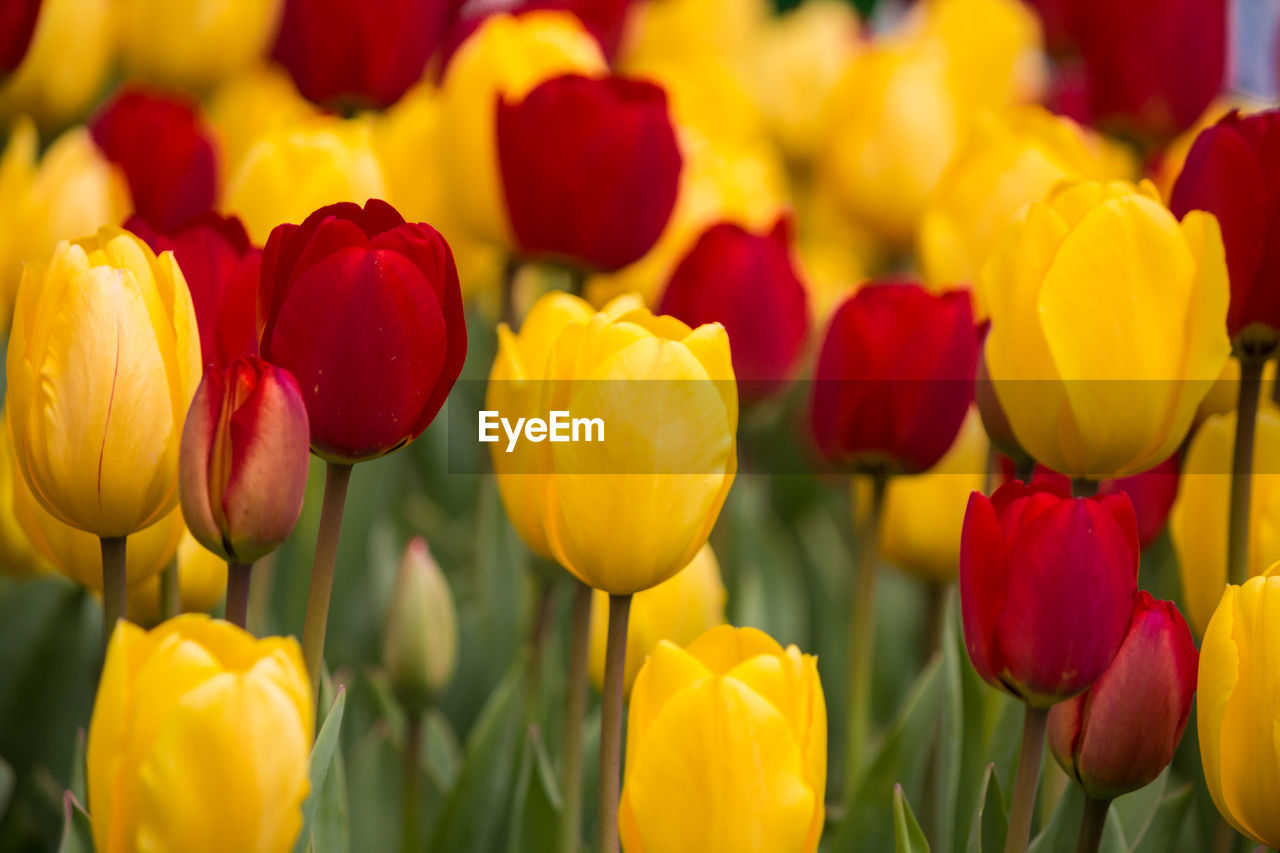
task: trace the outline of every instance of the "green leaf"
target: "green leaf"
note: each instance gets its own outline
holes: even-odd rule
[[[1195,786],[1191,783],[1186,783],[1180,787],[1163,795],[1151,820],[1140,838],[1136,839],[1131,848],[1132,853],[1163,853],[1177,848],[1179,840],[1183,837],[1183,829],[1186,822]]]
[[[311,753],[309,768],[310,790],[302,808],[303,824],[292,853],[306,853],[312,839],[313,827],[327,778],[336,759],[341,725],[345,707],[346,693],[344,688],[339,688],[332,706],[325,718]]]
[[[63,797],[64,819],[64,829],[58,849],[58,853],[94,853],[91,824],[89,816],[73,794],[69,790]]]
[[[1004,797],[997,777],[996,765],[988,764],[979,789],[977,799],[978,806],[970,825],[966,849],[967,853],[999,853],[1004,849],[1008,827],[1008,816]]]
[[[1078,785],[1071,781],[1067,786],[1059,800],[1050,821],[1033,840],[1029,848],[1029,853],[1071,853],[1075,852],[1084,803],[1084,793]],[[1098,853],[1126,853],[1128,847],[1115,812],[1109,811]]]
[[[75,751],[74,749],[69,789],[79,802],[87,802],[87,737],[85,728],[78,728],[76,732]]]
[[[351,848],[349,837],[349,819],[345,765],[341,749],[334,752],[331,768],[324,780],[312,827],[312,853],[347,853]]]
[[[1169,770],[1167,766],[1158,777],[1143,788],[1117,798],[1113,801],[1111,809],[1130,847],[1134,845],[1143,837],[1156,814],[1164,795],[1168,780]]]
[[[527,731],[513,799],[512,817],[509,823],[508,853],[539,853],[556,848],[562,805],[562,796],[538,727],[532,724]]]
[[[896,853],[930,853],[930,847],[906,799],[901,785],[895,785],[893,798]]]

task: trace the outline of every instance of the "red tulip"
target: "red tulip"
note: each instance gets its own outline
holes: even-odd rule
[[[407,224],[395,209],[381,200],[370,200],[363,209],[352,203],[335,204],[315,211],[300,225],[284,224],[273,229],[264,251],[259,292],[262,357],[289,369],[299,381],[310,420],[312,450],[327,460],[348,463],[372,458],[397,449],[420,434],[431,423],[459,375],[466,353],[467,337],[456,267],[448,244],[434,228],[424,224]]]
[[[728,331],[740,398],[759,399],[777,390],[790,379],[810,328],[807,294],[794,266],[790,243],[790,223],[784,217],[767,234],[755,234],[734,223],[719,223],[705,230],[674,271],[661,300],[659,313],[672,315],[694,327],[719,321]]]
[[[1072,499],[1061,482],[1042,482],[1028,486],[1016,481],[1001,486],[990,499],[975,491],[970,498],[962,532],[959,579],[965,639],[971,662],[984,680],[1035,707],[1047,707],[1084,691],[1104,672],[1121,646],[1132,617],[1139,556],[1136,521],[1130,499],[1121,494]]]
[[[184,425],[180,453],[180,500],[187,526],[200,544],[231,562],[249,564],[273,550],[289,536],[301,511],[308,471],[308,421],[299,386],[288,371],[253,357],[235,360],[224,368],[209,368],[195,394]]]
[[[1226,253],[1231,290],[1227,329],[1232,338],[1259,339],[1269,349],[1280,336],[1280,109],[1243,117],[1233,112],[1199,134],[1192,146],[1172,192],[1170,207],[1178,217],[1195,208],[1211,212],[1219,221]]]
[[[128,182],[135,212],[162,231],[172,231],[213,208],[217,187],[217,163],[210,130],[203,124],[195,104],[181,96],[130,85],[119,91],[91,120],[89,126],[94,141],[105,157],[120,167]]]
[[[1178,492],[1181,460],[1177,453],[1151,470],[1123,478],[1104,480],[1099,483],[1098,494],[1125,493],[1130,499],[1135,510],[1140,547],[1145,550],[1158,538],[1165,526]]]
[[[28,50],[41,9],[41,0],[7,0],[0,4],[0,76],[12,72],[20,65]]]
[[[595,79],[577,75],[565,75],[543,82],[519,102],[500,101],[496,124],[498,155],[511,227],[521,250],[528,256],[555,258],[597,270],[612,271],[640,259],[659,238],[674,207],[682,162],[663,89],[651,83],[618,77]]]
[[[960,290],[936,295],[912,283],[868,284],[840,305],[829,324],[818,360],[810,423],[819,452],[838,464],[916,474],[933,466],[954,442],[972,401],[979,340],[968,293]]]
[[[125,226],[144,240],[157,252],[172,250],[189,286],[198,322],[204,364],[223,367],[236,358],[258,354],[257,291],[262,251],[251,245],[244,227],[237,218],[210,213],[193,220],[172,234],[161,234],[136,215]]]
[[[321,104],[353,104],[381,109],[396,102],[423,74],[461,3],[456,0],[380,0],[376,2],[352,2],[348,0],[287,0],[272,56],[288,70],[302,96]]]
[[[1061,767],[1080,783],[1088,797],[1105,801],[1146,786],[1169,764],[1186,726],[1197,682],[1198,654],[1185,619],[1170,601],[1158,601],[1145,591],[1138,593],[1131,624],[1116,657],[1088,691],[1053,707],[1049,715],[1048,736],[1050,746]]]
[[[525,0],[512,10],[517,14],[526,11],[542,9],[563,10],[574,14],[599,43],[603,54],[611,58],[617,54],[621,46],[632,0]]]

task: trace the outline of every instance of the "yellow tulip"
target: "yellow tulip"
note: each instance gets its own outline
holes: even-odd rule
[[[120,47],[125,67],[135,75],[161,83],[202,92],[254,63],[271,47],[283,7],[283,0],[123,0],[119,4]]]
[[[386,193],[384,175],[373,145],[373,126],[370,120],[360,118],[348,120],[323,115],[298,124],[282,126],[269,131],[250,147],[226,186],[222,207],[240,217],[253,241],[262,245],[276,225],[286,222],[300,223],[315,209],[341,201],[353,201],[361,205],[370,198],[383,198]]]
[[[984,267],[979,284],[993,321],[986,343],[986,360],[993,386],[1018,441],[1036,460],[1068,476],[1115,477],[1141,472],[1167,459],[1182,444],[1199,404],[1221,372],[1230,350],[1225,321],[1229,292],[1223,245],[1215,217],[1194,210],[1180,222],[1160,203],[1155,188],[1147,181],[1137,187],[1120,181],[1061,183],[1042,201],[1031,204],[1005,232]]]
[[[187,613],[148,632],[123,621],[117,624],[109,646],[88,734],[88,802],[97,853],[157,850],[190,853],[288,853],[302,826],[301,805],[309,789],[308,762],[314,731],[313,702],[300,649],[294,638],[257,638],[230,624]]]
[[[116,0],[43,0],[29,49],[14,74],[0,84],[0,118],[30,114],[44,130],[56,130],[83,116],[96,101],[115,55],[116,43]]]
[[[629,692],[642,664],[659,641],[665,640],[684,647],[711,628],[724,623],[726,593],[715,556],[709,545],[704,545],[692,562],[669,579],[634,596],[629,614],[626,654],[625,690]],[[598,590],[593,593],[590,624],[589,671],[593,682],[598,689],[603,685],[607,639],[608,595]]]
[[[29,494],[21,475],[16,468],[7,418],[0,415],[0,469],[0,572],[19,576],[46,571],[47,563],[35,548],[19,521],[16,512],[17,490],[21,488]]]
[[[19,290],[7,360],[8,395],[7,412],[19,468],[40,504],[61,521],[104,538],[126,536],[154,523],[176,507],[178,450],[183,421],[201,374],[200,344],[190,293],[171,252],[155,256],[145,243],[123,230],[107,227],[91,238],[58,245],[49,264],[28,264]]]
[[[702,56],[716,56],[724,63],[741,64],[749,61],[758,35],[771,15],[770,5],[764,0],[654,0],[636,6],[630,15],[622,58],[623,67],[658,58],[685,59]]]
[[[1229,498],[1236,423],[1235,412],[1208,417],[1196,432],[1185,455],[1178,493],[1170,517],[1170,531],[1178,560],[1188,620],[1198,634],[1203,632],[1228,580],[1226,561]],[[1265,402],[1256,416],[1247,569],[1252,578],[1280,559],[1280,410]]]
[[[823,330],[837,307],[867,279],[869,271],[881,262],[881,248],[873,233],[847,213],[833,190],[823,182],[814,182],[797,200],[795,217],[797,229],[796,248],[799,263],[803,271],[801,278],[807,286],[812,318],[811,328]]]
[[[976,409],[972,408],[953,445],[935,467],[923,474],[891,478],[885,495],[881,532],[881,549],[886,561],[925,580],[940,584],[948,583],[957,577],[961,531],[968,501],[972,492],[983,490],[989,444]]]
[[[219,143],[219,152],[223,175],[236,174],[245,156],[255,143],[271,131],[300,124],[320,114],[319,109],[301,96],[287,73],[275,66],[262,65],[253,67],[229,79],[215,90],[209,100],[205,116]]]
[[[1280,746],[1275,737],[1276,720],[1280,717],[1280,567],[1274,565],[1265,577],[1254,577],[1242,586],[1228,586],[1212,616],[1201,647],[1198,675],[1198,736],[1206,784],[1218,810],[1233,828],[1266,847],[1280,847],[1280,756]]]
[[[24,262],[47,260],[59,242],[94,233],[104,225],[119,225],[132,210],[127,183],[121,171],[102,156],[84,126],[71,129],[59,136],[37,162],[38,139],[34,125],[25,117],[16,124],[0,162],[0,328],[8,328]]]
[[[1024,107],[981,118],[944,172],[927,204],[918,234],[918,249],[927,282],[935,289],[972,284],[1000,234],[1025,204],[1041,199],[1055,183],[1066,179],[1131,177],[1134,163],[1124,150],[1066,118],[1055,116],[1040,107]],[[985,306],[979,303],[976,314],[986,317]]]
[[[802,654],[794,645],[785,649],[758,629],[715,627],[683,649],[667,641],[659,642],[642,668],[631,691],[624,782],[619,809],[619,830],[626,853],[680,853],[712,850],[805,853],[816,851],[824,823],[827,738],[826,708],[815,657]]]
[[[656,56],[635,61],[626,68],[626,74],[649,80],[661,86],[667,94],[670,115],[675,127],[694,131],[719,145],[762,143],[769,140],[763,114],[752,95],[749,80],[714,55],[700,55],[689,57]]]
[[[1226,362],[1217,380],[1203,399],[1197,411],[1195,422],[1198,424],[1211,415],[1222,414],[1235,411],[1238,405],[1240,374],[1240,361],[1236,358],[1230,358]],[[1262,377],[1262,389],[1274,388],[1277,372],[1277,362],[1269,359],[1264,365]]]
[[[516,16],[504,13],[490,15],[459,47],[448,63],[442,86],[445,161],[452,202],[463,225],[479,237],[507,248],[513,244],[496,154],[495,105],[498,99],[519,100],[544,80],[567,73],[602,74],[607,68],[596,41],[570,12],[536,11]]]
[[[184,526],[176,552],[179,594],[178,599],[179,612],[201,613],[209,611],[224,597],[227,581],[227,567],[226,562],[199,544]],[[158,573],[128,590],[127,612],[130,621],[145,626],[154,626],[163,621],[161,579]],[[131,551],[135,541],[131,538],[129,545]]]

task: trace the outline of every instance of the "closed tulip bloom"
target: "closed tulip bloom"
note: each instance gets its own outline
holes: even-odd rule
[[[785,648],[757,629],[717,626],[682,649],[669,641],[659,642],[638,675],[631,691],[624,782],[619,809],[619,827],[623,849],[629,853],[679,853],[712,850],[766,850],[778,853],[811,853],[817,849],[825,818],[827,724],[825,702],[815,658],[791,646]]]
[[[504,13],[490,14],[459,46],[445,66],[441,83],[443,120],[449,131],[444,138],[444,160],[451,165],[446,171],[452,202],[463,225],[481,238],[510,248],[516,245],[507,214],[497,143],[495,105],[503,101],[520,101],[543,80],[569,73],[600,74],[607,68],[597,43],[574,15],[564,11],[536,10],[516,16]]]
[[[819,452],[834,464],[865,470],[881,469],[893,473],[920,473],[936,464],[955,440],[972,402],[979,339],[973,321],[969,295],[961,290],[936,295],[913,283],[891,282],[864,286],[838,308],[828,327],[817,362],[810,415],[812,432]]]
[[[203,362],[207,365],[225,366],[238,357],[258,355],[257,292],[262,250],[250,244],[245,228],[236,217],[209,213],[193,220],[178,230],[166,233],[159,232],[143,219],[132,217],[125,223],[127,229],[141,237],[155,252],[172,251],[189,287],[199,327]]]
[[[94,141],[106,157],[121,168],[128,180],[135,212],[163,231],[177,229],[195,217],[211,210],[216,199],[218,168],[211,133],[200,118],[196,104],[184,98],[137,86],[121,89],[95,115],[89,125]]]
[[[1274,806],[1280,796],[1280,752],[1274,736],[1277,704],[1280,700],[1280,637],[1276,636],[1280,618],[1280,579],[1274,566],[1263,577],[1254,577],[1241,586],[1228,586],[1214,612],[1202,642],[1198,675],[1198,737],[1205,781],[1218,811],[1233,828],[1266,847],[1280,846],[1280,814]]]
[[[184,531],[177,548],[176,563],[179,589],[178,594],[178,613],[202,613],[210,610],[222,600],[227,584],[227,564],[225,560],[202,546],[191,535],[189,531]],[[162,600],[161,577],[158,573],[128,590],[127,608],[130,621],[145,627],[155,626],[164,621]]]
[[[6,4],[0,11],[0,76],[6,75],[17,68],[27,53],[40,11],[43,0],[20,0]]]
[[[42,0],[34,31],[25,54],[11,75],[0,80],[0,117],[31,115],[43,130],[57,130],[82,117],[96,100],[114,57],[117,4],[112,0]]]
[[[1227,321],[1229,335],[1247,351],[1255,349],[1267,354],[1280,338],[1280,288],[1276,284],[1280,271],[1280,261],[1271,247],[1280,233],[1280,170],[1275,163],[1280,154],[1280,109],[1246,116],[1233,112],[1197,136],[1173,189],[1169,208],[1179,216],[1193,210],[1205,210],[1215,215],[1222,230],[1231,289]]]
[[[307,414],[298,384],[288,371],[251,356],[231,362],[227,367],[207,370],[194,398],[184,426],[181,449],[180,494],[183,513],[194,537],[204,546],[231,563],[250,564],[274,550],[289,536],[301,511],[309,465],[309,434]]]
[[[1203,633],[1228,581],[1226,559],[1231,471],[1236,419],[1235,412],[1209,417],[1197,430],[1186,452],[1181,486],[1170,517],[1170,532],[1177,556],[1188,620],[1199,635]],[[1255,576],[1280,559],[1280,411],[1266,403],[1258,411],[1255,427],[1249,528],[1246,565],[1249,576]]]
[[[1052,707],[1048,724],[1048,743],[1061,768],[1081,785],[1087,797],[1105,801],[1144,787],[1156,778],[1171,761],[1186,726],[1196,688],[1198,653],[1185,620],[1172,602],[1155,600],[1147,591],[1138,592],[1127,636],[1109,667],[1086,692]]]
[[[1160,202],[1152,184],[1077,182],[1058,185],[1043,201],[1032,203],[1006,231],[983,269],[980,286],[992,317],[985,353],[993,387],[1020,445],[1036,460],[1068,476],[1117,477],[1148,470],[1171,456],[1187,433],[1200,402],[1219,375],[1230,352],[1225,323],[1229,290],[1219,229],[1213,216],[1193,210],[1180,223]]]
[[[638,260],[652,247],[666,224],[676,200],[681,160],[663,89],[649,82],[613,76],[597,79],[572,74],[551,78],[532,89],[520,102],[501,98],[496,117],[497,148],[510,224],[520,251],[530,257],[555,259],[594,270],[612,271]]]
[[[668,641],[678,646],[687,645],[712,628],[724,623],[726,592],[715,556],[709,545],[704,545],[691,562],[668,580],[636,594],[632,600],[628,623],[624,690],[628,692],[647,657],[660,641]],[[593,594],[590,624],[589,659],[589,675],[598,689],[603,685],[607,640],[608,596],[597,589]]]
[[[308,760],[314,733],[313,704],[300,649],[294,638],[256,638],[231,624],[188,613],[147,632],[127,622],[118,623],[109,646],[87,737],[88,795],[95,849],[101,853],[119,853],[148,848],[206,853],[234,850],[246,853],[288,853],[302,827],[301,806],[308,792]]]
[[[407,546],[399,564],[386,621],[382,659],[396,697],[410,714],[422,714],[453,677],[458,661],[458,632],[456,606],[448,583],[422,537],[415,537]]]
[[[768,233],[754,233],[734,223],[719,223],[704,231],[673,273],[657,309],[694,326],[710,322],[721,322],[729,336],[734,369],[743,401],[763,398],[779,390],[791,379],[809,332],[809,307],[805,285],[800,279],[792,254],[790,220],[780,218]]]
[[[202,0],[183,2],[164,0],[124,0],[119,5],[120,51],[124,65],[134,76],[197,92],[203,92],[260,60],[268,49],[279,22],[283,0]]]
[[[281,225],[273,231],[264,250],[259,297],[262,357],[292,372],[301,388],[310,423],[312,450],[327,460],[350,463],[380,456],[415,439],[433,420],[457,378],[465,358],[467,338],[456,268],[447,242],[428,224],[409,224],[387,203],[372,199],[362,208],[349,202],[318,209],[300,225]]]
[[[462,4],[457,0],[392,0],[374,4],[351,3],[346,0],[284,0],[284,14],[272,53],[274,59],[287,68],[302,94],[316,103],[357,105],[378,108],[390,106],[423,76],[428,60],[438,47],[454,13]]]
[[[0,573],[18,576],[38,573],[46,568],[46,561],[35,548],[19,522],[16,513],[17,489],[22,488],[29,493],[21,474],[17,469],[7,418],[0,416],[0,491]]]
[[[94,237],[59,245],[49,263],[27,265],[19,292],[7,358],[8,396],[7,411],[20,469],[40,503],[60,520],[101,537],[124,537],[154,523],[177,505],[178,439],[200,372],[200,348],[195,316],[186,282],[171,254],[155,255],[138,237],[117,228],[104,228]]]
[[[1110,495],[1086,499],[1070,498],[1064,484],[1054,481],[1026,485],[1016,481],[1001,486],[990,499],[976,492],[970,497],[961,540],[959,579],[965,642],[973,665],[983,680],[1034,707],[1046,708],[1085,690],[1103,673],[1118,651],[1131,621],[1140,552],[1133,509],[1126,495]]]

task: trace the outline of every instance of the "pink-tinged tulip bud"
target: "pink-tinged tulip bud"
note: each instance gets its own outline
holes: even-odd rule
[[[1231,293],[1227,321],[1229,335],[1249,349],[1252,343],[1266,353],[1280,338],[1280,252],[1276,248],[1280,239],[1280,109],[1244,116],[1234,111],[1197,135],[1171,193],[1170,208],[1179,218],[1192,210],[1205,210],[1217,216],[1226,254]]]
[[[0,76],[10,73],[18,67],[28,50],[41,7],[41,0],[7,0],[0,4]]]
[[[1047,707],[1082,692],[1098,678],[1115,657],[1131,621],[1140,552],[1135,515],[1127,495],[1115,494],[1084,499],[1072,497],[1058,478],[1028,486],[1016,480],[1000,487],[990,499],[977,492],[971,494],[962,531],[959,580],[965,640],[971,661],[984,680],[1035,707]]]
[[[126,177],[136,213],[162,231],[172,231],[214,207],[217,185],[217,162],[211,132],[202,122],[196,104],[180,96],[138,86],[129,86],[117,93],[90,121],[89,128],[95,143],[106,158],[120,167]]]
[[[781,218],[768,233],[756,234],[734,223],[721,222],[705,230],[674,271],[659,306],[659,313],[672,315],[693,327],[720,322],[728,332],[734,372],[742,400],[760,399],[780,389],[791,377],[809,332],[809,309],[805,287],[798,276],[791,249],[789,220]]]
[[[838,308],[830,322],[818,360],[811,409],[811,427],[819,451],[832,462],[857,468],[877,468],[899,473],[919,473],[935,465],[955,440],[972,402],[979,340],[967,291],[934,294],[913,283],[867,284]]]
[[[190,289],[200,334],[203,364],[224,367],[236,358],[258,355],[257,292],[262,250],[251,245],[243,224],[235,217],[208,213],[195,219],[176,231],[162,234],[140,217],[131,217],[124,226],[145,241],[155,252],[172,251]]]
[[[183,514],[191,533],[202,545],[231,562],[249,564],[275,549],[291,533],[301,510],[308,470],[309,429],[306,411],[297,382],[287,370],[268,364],[255,356],[236,360],[225,368],[209,368],[197,390],[183,429],[180,462],[180,495]]]
[[[599,271],[614,271],[641,258],[653,245],[665,227],[676,200],[682,162],[664,90],[649,82],[618,77],[592,78],[571,74],[544,81],[516,103],[502,98],[498,108],[496,126],[498,155],[511,229],[522,252],[531,257],[557,259]]]
[[[1088,691],[1055,706],[1050,712],[1048,728],[1049,745],[1062,768],[1079,782],[1087,796],[1100,800],[1109,800],[1148,785],[1170,762],[1186,725],[1196,687],[1199,656],[1187,624],[1172,602],[1155,600],[1148,592],[1138,592],[1128,633],[1113,661]]]

